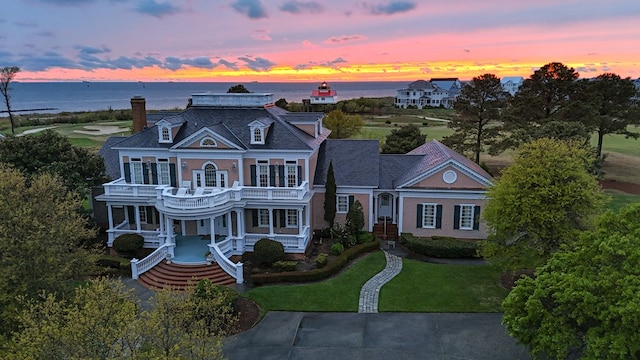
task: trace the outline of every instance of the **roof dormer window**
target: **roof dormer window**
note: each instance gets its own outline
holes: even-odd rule
[[[172,141],[172,135],[171,130],[168,126],[164,126],[159,128],[159,142],[162,143],[171,143]]]
[[[252,130],[251,144],[263,144],[265,143],[264,134],[264,129],[259,127],[254,127]]]

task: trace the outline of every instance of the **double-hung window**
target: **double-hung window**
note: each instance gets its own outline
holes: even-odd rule
[[[472,204],[461,204],[455,206],[454,215],[454,229],[467,230],[479,230],[480,214],[480,206]]]
[[[171,184],[170,175],[170,168],[169,164],[168,159],[158,159],[157,162],[157,168],[158,184],[161,185],[169,185]]]
[[[337,195],[336,204],[336,209],[337,213],[347,213],[349,209],[349,196],[347,195]]]
[[[471,230],[473,229],[474,217],[474,206],[472,205],[460,205],[460,224],[459,228],[465,230]]]
[[[442,205],[434,203],[420,203],[417,207],[417,227],[419,228],[440,229],[442,226]]]
[[[263,227],[268,227],[270,223],[269,218],[269,210],[267,209],[259,209],[258,212],[258,226]]]
[[[265,187],[269,186],[269,170],[268,161],[259,160],[257,165],[258,171],[258,185],[261,187]]]
[[[142,184],[144,183],[143,174],[143,167],[142,162],[140,158],[132,158],[130,162],[131,183],[136,184]]]
[[[295,209],[287,209],[286,216],[286,226],[289,227],[297,227],[298,225],[298,211]]]
[[[297,165],[295,161],[287,161],[285,169],[286,175],[285,173],[286,179],[286,186],[289,187],[296,187],[298,183],[297,174]]]

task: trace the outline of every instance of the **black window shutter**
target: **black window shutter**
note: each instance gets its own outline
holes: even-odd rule
[[[473,229],[475,230],[479,230],[480,220],[480,206],[474,206],[474,220]]]
[[[302,182],[302,166],[297,166],[297,185],[300,186]]]
[[[417,204],[416,219],[416,227],[418,228],[422,228],[423,226],[423,205],[421,204]]]
[[[126,162],[125,164],[124,162],[124,173],[125,181],[128,183],[132,182],[131,181],[130,167],[130,163]]]
[[[152,180],[151,178],[152,184],[158,184],[158,178],[157,165],[156,163],[152,163],[151,166]]]
[[[257,209],[253,209],[251,210],[252,214],[252,224],[254,227],[258,226],[258,211]]]
[[[442,227],[442,205],[437,205],[436,208],[436,228],[439,229]]]
[[[351,208],[354,202],[354,197],[353,195],[349,195],[348,200],[348,205],[349,203],[348,209],[352,209]]]
[[[459,229],[460,217],[460,211],[461,207],[459,205],[455,205],[454,210],[454,229]]]
[[[269,182],[269,186],[275,187],[276,185],[276,175],[275,166],[273,165],[269,165],[269,178],[270,178]]]
[[[133,206],[127,206],[128,215],[129,219],[129,224],[136,224],[135,209],[135,207]]]
[[[150,184],[150,183],[149,175],[148,170],[149,172],[148,165],[145,163],[142,164],[143,182],[145,184]]]
[[[250,165],[250,170],[251,186],[257,186],[256,173],[256,165]]]
[[[279,186],[281,187],[285,187],[285,166],[281,166],[278,170],[279,170]]]
[[[280,212],[280,227],[286,227],[286,211],[283,209],[282,209],[278,212]]]
[[[172,163],[169,165],[170,173],[170,179],[171,185],[172,187],[176,187],[177,182],[176,173],[176,165]]]

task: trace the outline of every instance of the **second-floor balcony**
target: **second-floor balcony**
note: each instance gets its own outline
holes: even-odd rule
[[[309,185],[306,181],[296,187],[262,187],[240,186],[236,181],[231,188],[197,188],[193,189],[182,187],[178,188],[159,185],[127,184],[122,178],[103,185],[105,190],[104,198],[107,200],[116,198],[121,199],[129,197],[131,200],[140,199],[150,200],[154,198],[162,203],[164,207],[175,209],[205,209],[224,205],[234,201],[251,200],[302,200],[309,191]]]

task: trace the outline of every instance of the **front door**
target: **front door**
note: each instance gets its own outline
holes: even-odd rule
[[[384,193],[379,195],[379,200],[378,217],[381,218],[387,217],[391,220],[392,214],[392,195],[387,193]]]

